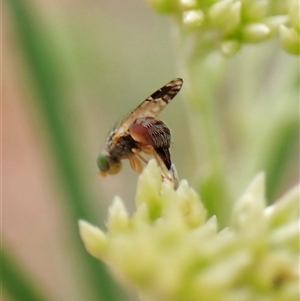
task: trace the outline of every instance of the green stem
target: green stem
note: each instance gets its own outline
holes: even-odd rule
[[[201,171],[199,176],[199,170],[194,169],[199,178],[199,189],[202,200],[206,206],[209,215],[217,215],[221,226],[227,225],[231,205],[225,175],[226,173],[224,159],[222,131],[218,119],[218,112],[214,98],[214,92],[218,87],[220,83],[220,76],[223,66],[223,61],[218,57],[211,63],[208,57],[209,49],[209,41],[204,41],[204,48],[199,48],[194,45],[191,46],[196,48],[197,53],[191,53],[190,44],[193,38],[189,37],[189,33],[185,32],[179,24],[177,27],[176,38],[180,60],[179,69],[184,74],[185,90],[187,102],[191,134],[191,139],[194,140],[194,152],[196,156],[194,166],[198,166]],[[197,39],[201,38],[198,35]]]
[[[45,136],[51,139],[51,145],[57,168],[59,179],[66,196],[64,199],[67,205],[66,214],[71,219],[66,222],[66,229],[71,228],[71,232],[66,238],[73,243],[68,251],[76,254],[77,259],[71,263],[76,262],[75,268],[82,267],[85,271],[76,271],[80,275],[86,275],[90,278],[85,279],[90,287],[85,289],[90,291],[96,300],[124,300],[124,297],[120,297],[118,288],[116,286],[102,264],[98,263],[87,254],[84,249],[78,234],[77,222],[79,218],[84,218],[90,220],[95,220],[95,213],[89,205],[90,193],[84,184],[84,180],[78,165],[79,160],[76,156],[76,151],[70,137],[75,135],[68,131],[66,121],[72,111],[68,108],[68,104],[64,99],[64,92],[63,88],[65,83],[64,71],[59,61],[59,52],[57,51],[49,33],[44,29],[41,23],[33,12],[32,8],[28,7],[26,1],[18,0],[9,0],[8,3],[10,7],[13,22],[16,29],[19,34],[18,36],[20,43],[29,72],[33,81],[36,94],[36,102],[39,114],[45,125],[48,132]],[[69,221],[72,226],[67,225]]]
[[[271,138],[269,144],[268,143],[269,148],[262,164],[265,168],[268,176],[267,183],[266,192],[268,200],[273,201],[280,191],[280,184],[283,183],[285,184],[285,180],[287,167],[292,168],[290,165],[291,163],[291,158],[294,159],[295,158],[294,154],[297,153],[298,155],[297,149],[299,152],[299,120],[282,125],[280,129],[279,128],[275,136]]]
[[[2,247],[1,252],[1,282],[5,291],[13,300],[20,301],[48,301],[50,300],[46,293],[41,290],[40,285],[35,279],[33,282],[33,277],[29,275],[28,271],[25,271],[17,262],[9,252]]]

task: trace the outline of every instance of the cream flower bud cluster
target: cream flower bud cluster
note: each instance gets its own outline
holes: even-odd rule
[[[118,279],[137,289],[142,300],[169,301],[196,301],[200,300],[213,301],[275,301],[299,301],[299,187],[292,189],[273,205],[266,207],[264,195],[264,174],[257,175],[233,208],[230,226],[219,231],[216,217],[207,218],[205,209],[195,191],[188,185],[187,181],[182,180],[177,190],[167,183],[161,183],[160,170],[152,159],[139,178],[136,196],[136,210],[130,217],[120,197],[115,198],[109,210],[106,233],[85,221],[79,221],[80,234],[86,249],[91,255],[107,263]]]
[[[283,49],[289,53],[294,54],[300,54],[299,5],[299,0],[286,0],[282,1],[266,0],[147,0],[151,7],[158,12],[163,13],[174,14],[178,16],[183,26],[191,30],[198,30],[203,34],[214,35],[215,44],[224,55],[233,55],[239,50],[243,43],[255,43],[263,41],[278,34],[280,43]]]

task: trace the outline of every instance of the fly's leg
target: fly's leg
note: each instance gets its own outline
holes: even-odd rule
[[[134,148],[130,150],[142,161],[147,164],[148,163],[148,159],[147,161],[143,156],[142,157],[139,150]]]
[[[177,172],[174,164],[172,163],[169,171],[159,155],[157,153],[152,146],[148,145],[149,146],[143,146],[142,149],[143,152],[154,157],[161,171],[163,181],[164,180],[166,180],[172,183],[173,183],[175,190],[178,186],[178,182],[179,183]]]
[[[137,172],[140,173],[141,173],[143,169],[141,161],[138,157],[134,156],[131,156],[129,159],[130,164],[132,169]]]

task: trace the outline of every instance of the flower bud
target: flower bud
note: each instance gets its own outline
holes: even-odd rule
[[[287,193],[280,198],[277,202],[267,207],[264,212],[265,217],[269,220],[269,223],[272,228],[276,228],[283,225],[289,221],[296,219],[299,215],[300,207],[300,188],[298,184],[297,186],[292,189]]]
[[[270,36],[271,31],[269,27],[266,25],[262,23],[254,23],[247,25],[243,28],[242,32],[243,36],[243,40],[246,42],[250,42],[253,43],[262,41],[266,39]]]
[[[182,10],[190,10],[195,9],[199,6],[197,2],[197,0],[180,0],[180,5]]]
[[[293,28],[289,28],[284,25],[281,25],[279,28],[279,33],[281,46],[283,47],[285,51],[290,52],[288,53],[299,55],[300,53],[300,40],[299,33]]]
[[[226,40],[221,43],[220,48],[221,51],[224,55],[229,57],[232,56],[238,52],[241,46],[239,42],[236,40]]]
[[[263,210],[265,206],[265,199],[264,190],[265,182],[263,173],[259,173],[251,182],[243,196],[239,199],[235,206],[233,210],[232,226],[242,237],[242,239],[249,240],[255,240],[259,241],[259,236],[265,237],[266,221],[264,217]]]
[[[127,229],[129,224],[129,217],[126,209],[123,202],[119,197],[115,197],[113,202],[109,209],[108,222],[108,228],[112,233],[115,232],[121,231]]]
[[[252,0],[248,1],[243,1],[243,17],[246,22],[257,22],[267,16],[269,8],[269,0]]]
[[[240,24],[241,14],[241,2],[239,1],[227,0],[223,0],[216,3],[210,8],[209,12],[209,16],[211,21],[213,25],[214,26],[225,32],[231,32],[235,30],[238,26]]]
[[[104,252],[105,249],[107,245],[107,238],[105,234],[97,227],[92,225],[84,220],[80,220],[78,224],[79,226],[79,230],[80,236],[84,244],[86,250],[94,257],[98,259],[102,259]]]
[[[183,14],[183,22],[188,28],[193,29],[199,28],[202,24],[204,20],[205,17],[203,12],[201,11],[203,10],[192,10],[190,11],[185,11]]]
[[[280,25],[284,25],[288,23],[289,19],[290,18],[286,15],[275,15],[277,16],[272,16],[265,19],[264,20],[264,24],[268,26],[271,32],[270,34],[273,35],[278,34],[279,28]]]
[[[290,18],[290,22],[293,28],[299,33],[300,31],[300,25],[299,18],[300,20],[299,14],[300,16],[300,5],[299,0],[291,0],[289,1],[288,10],[288,14]]]

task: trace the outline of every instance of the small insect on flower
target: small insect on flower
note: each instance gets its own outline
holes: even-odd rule
[[[114,174],[119,172],[122,166],[121,159],[128,159],[133,170],[140,173],[142,170],[142,165],[141,161],[147,163],[147,160],[140,154],[143,153],[154,156],[162,172],[162,178],[171,181],[176,189],[178,182],[178,178],[175,166],[172,162],[169,150],[171,143],[171,136],[169,128],[160,120],[155,118],[171,100],[175,97],[182,87],[183,81],[181,78],[176,78],[155,92],[145,100],[134,110],[121,121],[108,135],[104,149],[98,157],[97,162],[101,175]]]

